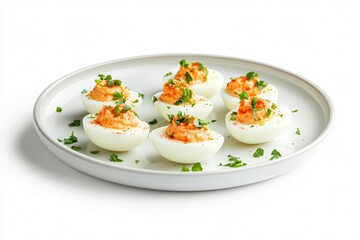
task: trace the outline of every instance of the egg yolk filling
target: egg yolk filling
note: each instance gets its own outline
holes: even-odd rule
[[[174,78],[175,79],[181,81],[179,80],[185,81],[188,85],[193,85],[206,82],[207,80],[208,73],[208,69],[199,62],[195,62],[187,63],[186,60],[181,60],[180,63],[180,67]]]
[[[261,124],[273,116],[274,110],[276,109],[276,105],[274,104],[273,103],[271,107],[270,105],[270,101],[254,97],[253,97],[241,100],[239,108],[236,114],[236,120],[242,123],[247,124]]]
[[[170,114],[169,117],[170,123],[166,130],[166,136],[172,139],[176,139],[185,143],[206,141],[211,139],[211,132],[207,126],[209,123],[193,117],[188,115],[184,115],[184,114],[180,112],[175,116]]]
[[[267,83],[261,80],[262,81],[260,81],[257,73],[253,72],[250,72],[245,75],[247,76],[241,76],[234,78],[231,79],[228,83],[226,87],[226,92],[230,95],[236,97],[242,92],[246,91],[248,95],[252,97],[252,96],[256,96],[263,88],[267,86]]]
[[[90,91],[89,95],[88,95],[91,99],[103,102],[110,101],[118,101],[125,102],[125,100],[129,97],[130,93],[127,87],[123,86],[122,82],[119,80],[113,80],[111,76],[112,75],[105,76],[101,74],[99,75],[100,79],[95,80],[96,84],[92,91]]]
[[[184,104],[189,104],[194,105],[196,102],[196,96],[194,96],[192,90],[188,88],[188,85],[181,81],[176,80],[174,79],[170,79],[166,84],[165,82],[163,89],[163,93],[159,96],[160,100],[166,103],[177,105]]]
[[[135,127],[139,124],[139,120],[136,113],[132,110],[130,106],[125,104],[119,104],[114,107],[107,106],[103,106],[103,107],[92,122],[93,124],[97,124],[106,128],[118,129],[120,130]]]

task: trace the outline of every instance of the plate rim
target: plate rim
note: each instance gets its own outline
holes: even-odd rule
[[[331,99],[325,91],[315,83],[308,79],[300,75],[280,67],[259,61],[236,57],[232,56],[212,54],[192,53],[160,53],[156,54],[150,54],[127,57],[110,60],[94,64],[81,68],[63,76],[56,80],[45,88],[38,97],[33,108],[33,116],[34,124],[38,131],[45,139],[55,147],[75,157],[95,164],[114,169],[124,170],[136,173],[175,176],[191,176],[195,175],[199,176],[224,174],[230,172],[242,172],[257,168],[265,167],[269,165],[276,165],[302,154],[312,149],[322,141],[330,132],[334,124],[335,118],[335,109]],[[235,61],[240,61],[265,67],[290,75],[302,81],[318,92],[327,105],[328,120],[326,125],[321,132],[311,143],[299,150],[280,158],[275,161],[269,161],[241,168],[195,172],[187,172],[163,171],[151,169],[135,168],[122,165],[115,165],[110,162],[106,162],[72,150],[52,139],[42,127],[40,113],[40,107],[43,100],[47,95],[47,93],[54,89],[58,85],[70,77],[93,68],[120,62],[124,62],[144,59],[174,57],[182,57],[180,56],[193,57],[205,57],[217,59],[223,59]],[[50,148],[44,144],[48,149]]]

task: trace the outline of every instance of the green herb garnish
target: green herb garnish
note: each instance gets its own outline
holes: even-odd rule
[[[131,109],[131,106],[127,105],[125,105],[123,109],[122,108],[121,113],[123,113]]]
[[[237,112],[232,112],[230,116],[230,120],[235,121],[236,119]]]
[[[271,115],[272,111],[269,107],[266,112],[266,116],[267,118]]]
[[[71,149],[77,151],[81,150],[81,147],[79,146],[72,146]]]
[[[195,162],[197,163],[194,163],[191,169],[191,171],[195,171],[194,172],[198,171],[202,171],[203,169],[200,162]]]
[[[243,99],[248,99],[248,93],[245,91],[244,91],[238,95],[240,99],[241,102]]]
[[[152,99],[153,104],[157,101],[158,101],[157,97],[153,96]]]
[[[154,119],[148,123],[151,125],[153,125],[158,123],[157,119]]]
[[[77,137],[74,135],[74,131],[72,131],[71,136],[69,138],[65,138],[63,139],[63,143],[67,145],[70,144],[74,143],[78,141]]]
[[[261,148],[256,148],[258,149],[254,152],[253,157],[257,158],[263,156],[264,152],[265,151]]]
[[[184,67],[188,67],[189,64],[187,63],[185,59],[183,59],[179,62],[180,66]]]
[[[68,124],[69,127],[73,127],[80,126],[80,120],[73,120],[73,122]]]
[[[141,160],[135,160],[135,164],[138,164],[140,161]]]
[[[281,155],[280,152],[275,149],[271,152],[272,158],[271,156],[270,160],[273,160],[278,158],[282,156]]]
[[[83,89],[81,93],[84,94],[88,93],[89,92],[85,89]]]
[[[57,108],[56,106],[56,112],[62,112],[62,108],[58,106]]]
[[[198,61],[199,69],[202,70],[206,70],[207,68],[203,66],[203,64],[199,62]]]
[[[271,107],[274,111],[277,107],[278,106],[274,103],[272,103]]]
[[[254,72],[248,72],[246,75],[247,78],[249,79],[253,79],[259,76],[258,73]]]
[[[292,113],[294,113],[298,112],[298,109],[294,109],[296,110],[292,110]]]
[[[138,97],[141,97],[143,99],[145,95],[142,93],[138,93]]]
[[[228,157],[228,161],[230,162],[224,165],[222,163],[222,166],[228,166],[226,167],[236,168],[244,166],[248,165],[247,164],[243,162],[242,161],[239,157],[235,157],[235,156],[229,154]]]
[[[211,123],[200,119],[196,119],[198,120],[194,122],[195,126],[199,128],[202,128],[207,125]]]
[[[218,121],[214,119],[215,120],[211,120],[212,123]]]
[[[89,152],[92,154],[97,154],[101,152],[98,150],[94,150]]]
[[[168,77],[168,76],[172,75],[172,72],[167,72],[169,73],[166,73],[164,77]]]
[[[297,128],[296,133],[297,135],[301,135],[301,133],[299,129],[300,128]]]
[[[268,83],[262,80],[258,81],[254,84],[259,88],[260,91],[264,89],[262,88],[265,88],[268,84]]]
[[[193,92],[191,92],[193,91],[187,88],[183,88],[183,94],[181,98],[176,102],[175,101],[175,105],[178,105],[183,104],[188,102],[192,104],[191,101]]]
[[[187,83],[191,83],[189,82],[193,81],[193,79],[190,73],[188,72],[186,72],[185,77],[187,78],[185,79]]]
[[[119,158],[117,154],[113,153],[111,154],[110,154],[109,158],[111,162],[123,162],[123,160]]]
[[[124,100],[124,96],[122,92],[114,92],[116,93],[112,94],[113,98],[112,100],[114,101],[119,100]]]
[[[253,97],[251,101],[251,108],[253,112],[253,115],[254,119],[257,119],[256,111],[257,111],[256,107],[257,101],[258,99],[255,97]]]
[[[186,166],[182,166],[182,167],[181,171],[184,172],[188,172],[191,170]]]

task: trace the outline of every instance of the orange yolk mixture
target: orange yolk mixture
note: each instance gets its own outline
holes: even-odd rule
[[[178,115],[172,117],[170,125],[167,127],[166,132],[167,137],[174,139],[179,140],[185,143],[195,142],[199,142],[209,140],[211,137],[211,132],[206,125],[201,125],[199,126],[195,125],[195,121],[199,121],[192,117],[188,115],[185,116],[180,113],[178,113]]]
[[[230,82],[227,84],[226,88],[226,92],[230,95],[236,97],[242,92],[247,92],[249,96],[256,96],[260,91],[257,85],[256,84],[258,80],[258,76],[251,79],[245,76],[239,76],[241,77],[232,78]]]
[[[119,129],[124,129],[138,126],[139,120],[135,112],[133,112],[133,111],[129,105],[123,104],[119,104],[114,107],[104,106],[101,110],[97,115],[95,119],[92,123],[97,124],[106,128]]]
[[[180,67],[174,78],[176,80],[184,80],[187,84],[192,85],[206,82],[207,80],[208,71],[206,67],[204,67],[201,63],[197,62],[188,63],[187,64],[185,60],[181,60],[180,63]]]
[[[188,85],[184,82],[173,79],[170,79],[166,84],[165,82],[163,89],[163,93],[159,96],[160,100],[166,103],[171,104],[177,105],[182,104],[195,104],[196,100],[196,98],[193,94],[192,90],[188,88]]]
[[[254,97],[250,98],[241,100],[239,108],[237,112],[236,119],[240,122],[246,124],[253,124],[260,123],[267,120],[268,118],[272,116],[275,104],[273,107],[270,107],[270,101],[261,99]]]
[[[119,85],[115,84],[114,83],[110,85],[110,84],[112,80],[100,80],[95,86],[91,92],[90,90],[89,96],[91,99],[103,102],[109,101],[120,100],[113,96],[115,96],[120,93],[122,94],[122,99],[127,99],[130,94],[128,89],[125,87],[120,83]]]

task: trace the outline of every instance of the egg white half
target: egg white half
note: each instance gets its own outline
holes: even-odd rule
[[[290,124],[292,117],[291,111],[287,108],[283,106],[278,106],[274,111],[274,115],[269,119],[262,125],[258,124],[244,124],[235,120],[230,120],[231,113],[237,111],[237,108],[231,111],[225,116],[225,120],[226,126],[230,134],[236,139],[241,142],[249,144],[257,144],[267,142],[272,140],[279,136],[286,128]]]
[[[83,124],[85,132],[89,139],[96,145],[104,149],[112,151],[127,151],[132,149],[139,145],[144,141],[145,141],[149,133],[150,129],[149,125],[143,121],[139,121],[138,126],[122,130],[116,129],[106,128],[100,125],[91,123],[94,119],[92,118],[90,113],[83,118]]]
[[[207,159],[217,153],[222,146],[224,141],[224,137],[217,132],[211,131],[212,140],[202,141],[204,142],[198,142],[184,143],[184,142],[166,137],[166,130],[167,126],[155,129],[149,134],[149,138],[156,151],[163,157],[171,161],[185,164],[189,164],[202,161]]]
[[[98,113],[101,110],[104,105],[111,106],[113,107],[116,106],[116,101],[106,101],[104,102],[95,100],[90,98],[88,95],[91,90],[87,91],[87,93],[82,93],[81,95],[81,99],[85,108],[89,114],[94,114]],[[137,110],[140,106],[142,102],[142,97],[139,96],[139,94],[133,91],[129,90],[130,95],[129,96],[125,103],[130,106],[135,110]]]
[[[222,74],[216,70],[208,69],[208,72],[207,81],[203,83],[192,85],[190,87],[194,92],[195,93],[201,96],[203,96],[207,98],[210,98],[214,96],[219,92],[224,81],[224,78]],[[178,70],[179,69],[173,69],[170,75],[163,78],[164,82],[166,82],[170,79],[174,78]]]
[[[265,99],[268,100],[273,103],[277,103],[278,97],[278,91],[274,85],[269,84],[264,88],[263,88],[257,96],[259,98]],[[235,97],[231,95],[226,92],[226,86],[221,89],[221,95],[224,103],[229,110],[231,110],[239,107],[239,103],[240,101],[239,97]]]
[[[199,97],[199,101],[193,106],[189,104],[176,105],[172,104],[166,103],[160,100],[160,95],[163,93],[161,92],[154,95],[158,100],[154,102],[154,106],[160,114],[165,120],[168,120],[168,114],[172,114],[175,115],[180,111],[191,116],[202,119],[206,119],[211,113],[213,109],[214,105],[211,101],[206,98],[202,96],[197,96]]]

